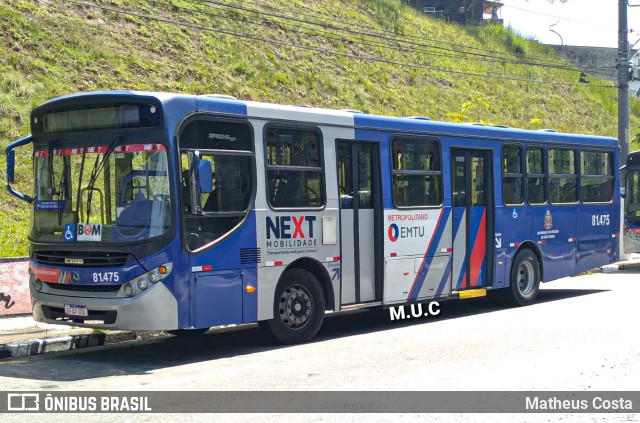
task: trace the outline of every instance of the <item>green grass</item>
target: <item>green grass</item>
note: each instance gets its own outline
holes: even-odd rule
[[[72,92],[109,89],[128,89],[193,93],[225,93],[244,99],[290,104],[308,104],[321,107],[358,109],[365,112],[398,116],[422,115],[439,120],[460,122],[475,121],[534,129],[553,128],[562,131],[617,136],[617,90],[593,87],[603,83],[593,79],[590,85],[555,85],[468,76],[450,71],[549,81],[577,83],[579,72],[514,64],[506,61],[479,60],[477,56],[442,50],[455,44],[468,46],[481,53],[491,49],[493,57],[509,54],[509,60],[562,63],[551,49],[531,40],[522,39],[501,26],[459,27],[426,16],[393,0],[359,0],[348,2],[333,0],[259,0],[255,2],[223,1],[245,8],[307,20],[315,16],[331,19],[331,24],[351,29],[349,33],[329,26],[311,25],[207,3],[183,0],[97,0],[93,4],[130,11],[130,15],[59,0],[16,0],[0,3],[0,147],[28,133],[29,110],[47,99]],[[0,232],[0,257],[27,254],[28,206],[7,194],[0,194],[0,219],[5,224]],[[17,188],[31,192],[30,150],[18,149]],[[632,135],[640,131],[640,99],[631,99]],[[429,48],[393,43],[384,46],[385,37],[406,37],[416,44],[429,44]],[[357,59],[353,56],[379,58],[392,62],[413,63],[415,67]],[[6,157],[0,154],[0,179],[5,180]],[[371,38],[356,32],[373,31],[381,35]],[[278,44],[238,36],[234,34],[273,40]],[[160,19],[150,19],[141,15],[151,15]],[[313,32],[331,32],[323,36]]]

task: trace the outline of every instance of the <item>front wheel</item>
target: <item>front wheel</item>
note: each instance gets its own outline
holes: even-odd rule
[[[293,269],[285,272],[277,286],[274,298],[273,319],[263,322],[258,322],[261,328],[268,329],[277,340],[284,344],[292,344],[305,342],[313,338],[321,327],[325,312],[325,297],[319,282],[313,274],[303,269]]]

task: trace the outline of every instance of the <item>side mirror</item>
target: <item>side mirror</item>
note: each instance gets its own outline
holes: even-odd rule
[[[197,173],[198,189],[200,193],[211,193],[213,189],[212,184],[212,168],[210,160],[197,160]]]
[[[14,177],[15,161],[15,152],[14,150],[11,150],[7,151],[7,182],[10,183],[14,183],[15,181]]]
[[[18,147],[26,145],[32,142],[32,138],[30,135],[12,143],[6,147],[5,151],[7,155],[7,185],[6,187],[9,193],[24,201],[31,203],[34,198],[16,190],[11,187],[11,183],[14,183],[15,175],[15,153],[14,149]]]

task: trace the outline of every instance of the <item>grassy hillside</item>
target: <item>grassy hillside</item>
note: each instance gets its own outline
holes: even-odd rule
[[[224,93],[247,99],[292,104],[309,104],[322,107],[359,109],[365,112],[400,116],[421,115],[448,121],[476,121],[535,129],[551,127],[563,131],[617,136],[616,89],[590,76],[592,84],[577,84],[578,71],[554,67],[563,64],[552,50],[530,40],[522,40],[500,26],[463,28],[428,17],[402,5],[400,0],[259,0],[255,1],[117,0],[79,1],[47,0],[14,0],[0,3],[0,147],[28,133],[29,110],[49,98],[73,92],[106,89],[130,89],[195,93]],[[0,195],[0,257],[26,254],[28,206],[4,193]],[[18,189],[31,192],[29,152],[18,154]],[[640,103],[632,99],[632,135],[640,129]],[[0,157],[0,179],[6,180],[4,153]]]

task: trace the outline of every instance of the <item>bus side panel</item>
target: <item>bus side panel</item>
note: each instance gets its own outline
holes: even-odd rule
[[[236,229],[212,248],[191,256],[190,307],[191,312],[190,319],[192,327],[209,327],[219,325],[245,322],[246,316],[251,317],[257,315],[257,292],[259,288],[257,280],[255,276],[260,254],[256,247],[257,242],[256,225],[256,214],[253,210],[247,219]],[[246,293],[245,289],[248,284],[257,288],[255,293],[250,294]]]
[[[516,253],[520,245],[527,241],[531,241],[532,225],[532,214],[536,213],[537,208],[517,206],[504,206],[495,208],[495,236],[494,234],[496,249],[496,270],[492,286],[495,288],[504,288],[510,285],[510,274],[511,264]],[[496,199],[496,204],[502,204],[501,189],[495,191],[501,197]]]
[[[390,303],[446,296],[450,293],[452,235],[452,218],[451,207],[442,209],[418,210],[385,210],[385,240],[384,244],[385,272],[384,303]]]
[[[576,257],[577,261],[576,266],[576,272],[583,272],[604,265],[609,264],[614,258],[614,244],[618,240],[612,236],[617,232],[615,223],[616,215],[613,204],[590,204],[581,206],[582,208],[578,223],[577,252]]]
[[[576,203],[571,205],[554,205],[546,207],[537,208],[532,221],[532,233],[541,250],[543,259],[543,280],[548,281],[568,276],[575,273],[576,253],[576,238],[577,216],[580,208]]]

